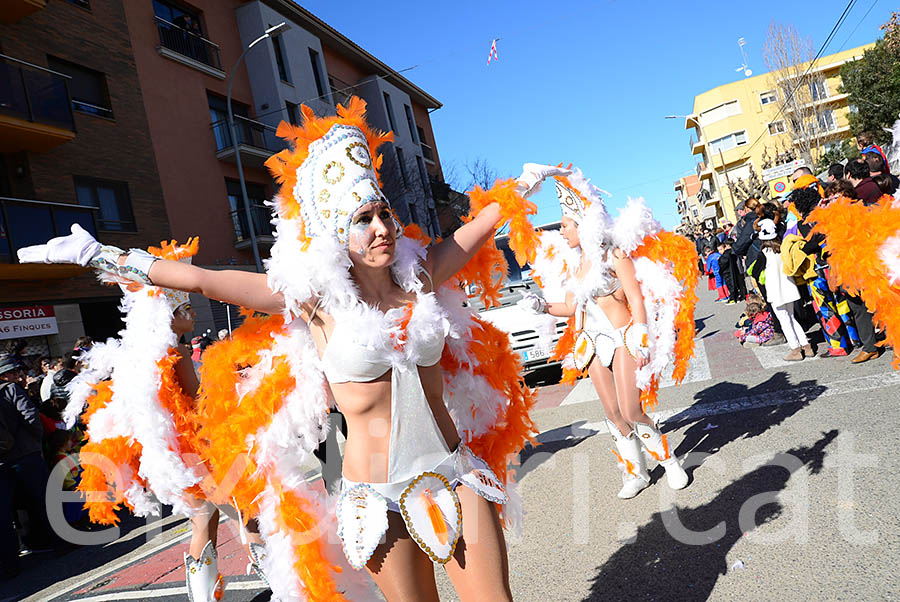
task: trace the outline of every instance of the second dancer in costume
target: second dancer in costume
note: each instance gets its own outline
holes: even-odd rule
[[[617,496],[624,499],[632,498],[649,485],[649,477],[642,448],[665,468],[669,487],[680,490],[688,484],[688,477],[653,419],[644,411],[653,404],[662,371],[676,355],[676,321],[691,325],[682,335],[679,363],[685,364],[694,349],[682,336],[693,336],[693,286],[696,282],[696,256],[673,234],[663,245],[659,239],[661,229],[641,200],[631,201],[618,221],[608,216],[599,190],[591,185],[576,168],[568,177],[556,176],[555,183],[562,211],[560,235],[547,232],[542,235],[542,248],[533,267],[543,285],[557,280],[566,292],[564,301],[551,303],[532,295],[520,302],[530,310],[574,319],[574,340],[563,338],[562,345],[570,345],[564,366],[588,373],[604,408],[607,425],[617,447],[613,451],[621,468],[623,485]],[[669,259],[659,255],[665,247],[684,252],[678,259],[680,283]]]

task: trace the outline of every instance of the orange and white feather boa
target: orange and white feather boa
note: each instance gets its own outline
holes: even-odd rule
[[[887,341],[896,350],[900,344],[900,209],[890,196],[885,196],[877,203],[870,206],[843,197],[824,207],[815,208],[806,219],[814,225],[812,230],[825,235],[824,247],[828,255],[828,262],[837,283],[852,294],[858,294],[873,315],[875,324],[884,326]],[[893,364],[894,369],[900,369],[900,356],[895,354]]]

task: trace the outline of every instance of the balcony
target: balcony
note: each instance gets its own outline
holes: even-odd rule
[[[75,138],[75,127],[67,81],[68,76],[7,56],[0,54],[0,152],[16,152],[21,151],[44,152]]]
[[[276,136],[276,128],[235,114],[234,123],[242,165],[250,167],[262,168],[269,157],[285,148],[285,142]],[[219,160],[235,163],[234,148],[231,133],[227,120],[220,120],[211,124],[214,136],[216,149],[216,155]]]
[[[844,101],[849,97],[849,93],[841,93],[815,99],[800,106],[800,110],[804,110],[813,107],[818,107],[829,104]],[[797,107],[793,105],[785,108],[784,112],[789,114],[795,112]]]
[[[255,235],[259,244],[266,244],[270,245],[274,243],[274,228],[271,222],[273,209],[253,199],[249,199]],[[234,231],[234,246],[238,249],[245,249],[250,248],[251,242],[246,213],[242,207],[231,212]]]
[[[157,49],[160,55],[203,72],[219,79],[225,79],[225,73],[222,68],[220,56],[219,46],[197,34],[176,25],[157,16],[155,18],[160,40],[160,45]]]
[[[702,137],[695,141],[692,137],[690,144],[691,151],[693,155],[701,154],[704,150],[706,146],[706,142]]]
[[[77,223],[93,235],[97,233],[96,218],[97,208],[70,204],[6,197],[0,197],[0,280],[42,279],[65,278],[84,273],[85,269],[79,266],[58,264],[19,264],[16,255],[18,249],[28,246],[42,244],[54,237],[69,234],[71,225]]]
[[[11,24],[33,13],[43,9],[46,5],[46,0],[5,0],[3,4],[3,8],[0,12],[0,23]]]

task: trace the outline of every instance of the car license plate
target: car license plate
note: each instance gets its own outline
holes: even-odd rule
[[[523,357],[525,361],[529,361],[534,360],[547,358],[550,354],[548,350],[540,347],[537,347],[531,350],[523,352]]]

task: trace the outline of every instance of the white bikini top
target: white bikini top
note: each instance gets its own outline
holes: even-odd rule
[[[591,267],[588,273],[583,279],[573,278],[570,286],[576,301],[579,305],[586,306],[592,304],[596,297],[608,296],[620,288],[621,284],[613,272],[612,253],[606,252],[602,260],[591,263]]]
[[[321,358],[323,371],[330,384],[349,382],[368,382],[379,378],[392,368],[392,354],[386,350],[393,346],[393,340],[380,341],[384,344],[364,344],[354,328],[353,322],[337,319]],[[410,346],[410,353],[406,354],[404,363],[409,366],[433,366],[441,360],[446,330],[442,324],[430,324],[435,321],[444,319],[440,313],[431,310],[436,303],[432,293],[418,293],[407,328],[416,327],[415,344]],[[395,328],[405,318],[406,308],[392,308],[382,314],[386,323]],[[422,271],[431,285],[431,278],[427,271]],[[309,319],[315,318],[318,302]],[[388,333],[384,332],[380,338],[389,339]],[[366,333],[365,339],[371,340],[371,333]],[[429,324],[422,324],[424,318]],[[375,329],[379,324],[372,324]]]

